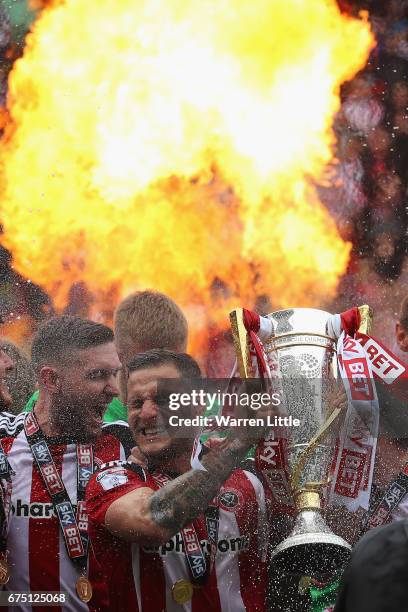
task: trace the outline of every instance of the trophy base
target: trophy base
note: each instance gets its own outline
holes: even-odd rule
[[[300,536],[293,536],[284,541],[283,546],[276,548],[273,553],[272,560],[274,567],[281,573],[312,576],[318,577],[323,574],[328,575],[334,575],[340,567],[346,564],[350,556],[351,548],[343,539],[334,535],[330,538],[329,534],[319,533]]]
[[[290,536],[277,546],[272,553],[272,560],[274,568],[281,573],[311,576],[315,577],[324,576],[329,577],[336,574],[337,570],[344,566],[350,557],[351,547],[345,540],[332,532],[325,523],[319,511],[308,509],[300,512],[297,517],[295,526]]]

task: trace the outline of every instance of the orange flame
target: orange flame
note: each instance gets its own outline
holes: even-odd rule
[[[199,0],[64,0],[45,8],[28,37],[24,56],[14,65],[9,84],[9,110],[12,121],[0,149],[3,186],[1,218],[5,229],[4,244],[12,250],[16,269],[51,292],[58,307],[64,306],[71,283],[81,280],[96,294],[96,311],[114,290],[119,297],[134,289],[152,287],[170,294],[191,315],[195,313],[196,330],[207,323],[206,308],[223,321],[230,306],[253,304],[256,294],[270,294],[275,307],[317,305],[334,294],[339,276],[345,271],[350,245],[341,241],[333,221],[319,201],[313,186],[332,157],[334,137],[330,124],[339,106],[339,86],[363,67],[374,41],[367,22],[341,15],[334,0],[228,0],[203,2]],[[224,288],[217,300],[211,290],[216,277]]]

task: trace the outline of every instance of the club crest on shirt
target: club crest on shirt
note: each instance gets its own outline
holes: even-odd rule
[[[227,511],[235,512],[242,502],[242,496],[241,492],[234,489],[227,489],[222,491],[218,497],[218,501],[221,508]]]
[[[118,487],[128,482],[128,475],[126,471],[120,467],[114,467],[104,471],[98,475],[96,479],[105,491]]]

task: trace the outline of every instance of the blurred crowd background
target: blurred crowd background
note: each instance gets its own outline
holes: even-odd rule
[[[370,21],[377,43],[364,70],[342,88],[342,104],[334,125],[337,138],[336,162],[328,170],[327,185],[320,189],[322,200],[335,218],[342,237],[352,242],[353,248],[348,268],[339,285],[337,299],[330,307],[334,312],[367,302],[374,308],[374,332],[398,353],[398,349],[393,343],[393,330],[400,302],[407,292],[408,270],[407,248],[408,192],[408,0],[367,0],[355,2],[339,0],[340,9],[356,16],[362,10],[368,11]]]
[[[374,333],[398,353],[393,332],[399,304],[407,292],[408,278],[408,0],[337,0],[341,10],[355,16],[361,11],[368,11],[369,20],[378,42],[365,68],[342,87],[340,112],[336,116],[334,126],[337,139],[335,158],[318,188],[321,199],[335,220],[342,238],[351,242],[353,246],[347,271],[340,280],[336,298],[320,305],[335,313],[368,302],[375,311]],[[7,336],[9,322],[20,320],[34,330],[39,322],[55,311],[51,298],[40,288],[18,274],[13,268],[12,255],[0,244],[0,334]],[[28,6],[26,0],[0,0],[0,134],[7,120],[6,100],[8,74],[13,64],[23,52],[25,35],[36,13],[46,1],[42,0]],[[209,375],[228,376],[234,354],[229,333],[216,331],[210,341],[207,355],[203,364]],[[93,299],[85,285],[79,282],[72,287],[66,313],[86,316]],[[277,307],[268,296],[257,296],[253,304],[246,304],[264,315]]]

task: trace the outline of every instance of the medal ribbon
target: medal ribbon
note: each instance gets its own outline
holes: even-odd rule
[[[215,562],[215,558],[218,546],[219,516],[219,507],[216,505],[209,505],[204,514],[206,522],[207,533],[210,546],[209,564],[208,565],[193,523],[185,527],[180,531],[184,546],[184,552],[193,583],[198,585],[202,585],[208,580]],[[162,473],[155,472],[151,475],[158,486],[163,487],[173,479]]]
[[[390,482],[385,492],[378,502],[366,513],[359,538],[367,531],[372,528],[384,525],[390,521],[392,512],[396,510],[408,492],[408,463],[407,461],[396,478]]]
[[[85,508],[84,498],[86,486],[94,470],[93,451],[91,444],[77,444],[77,514],[75,514],[74,508],[64,485],[61,479],[44,435],[33,412],[27,414],[24,423],[24,428],[27,440],[44,484],[48,492],[63,535],[67,553],[74,565],[78,567],[84,576],[87,572],[87,556],[89,543],[88,526],[88,518]]]
[[[85,494],[87,485],[94,471],[94,466],[93,449],[91,444],[77,444],[76,454],[77,452],[77,513],[76,518],[82,541],[85,554],[87,557],[89,545],[88,522],[88,515],[86,511]]]
[[[0,521],[0,554],[6,553],[7,548],[7,544],[8,522],[11,506],[11,468],[6,454],[0,440]]]

